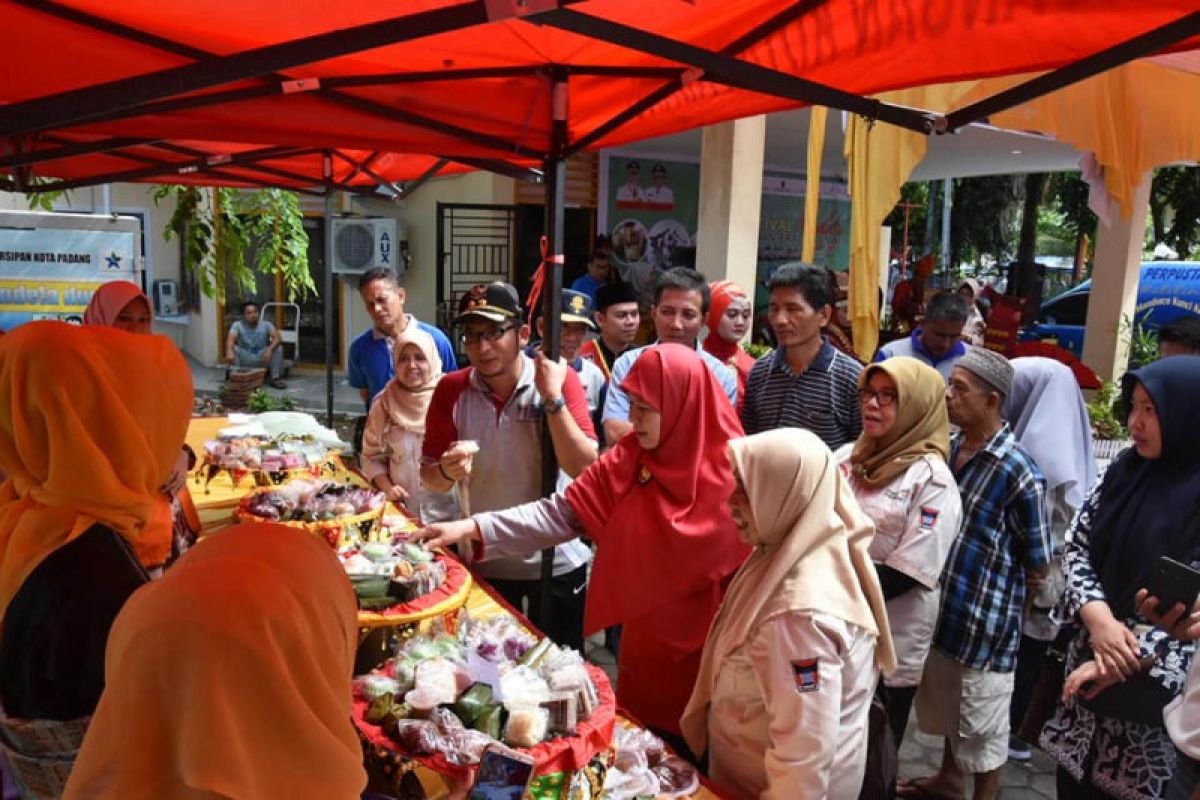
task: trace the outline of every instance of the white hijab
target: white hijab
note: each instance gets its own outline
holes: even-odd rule
[[[1090,424],[1085,403],[1072,370],[1058,361],[1042,357],[1020,357],[1011,361],[1015,371],[1011,390],[1005,401],[1003,412],[1019,442],[1032,456],[1046,477],[1048,492],[1063,486],[1065,499],[1071,507],[1079,509],[1096,478],[1096,470]]]

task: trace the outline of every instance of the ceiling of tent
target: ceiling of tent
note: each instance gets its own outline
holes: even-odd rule
[[[0,22],[11,34],[0,54],[0,162],[19,188],[35,175],[72,179],[77,186],[116,174],[127,180],[160,180],[183,169],[183,181],[303,184],[259,167],[322,181],[320,148],[343,149],[344,184],[365,185],[427,175],[431,167],[519,170],[577,150],[624,144],[753,114],[785,110],[813,102],[925,131],[931,116],[862,98],[901,87],[1061,68],[1114,46],[1113,59],[1200,47],[1200,17],[1193,0],[1123,0],[1083,5],[1074,0],[897,0],[867,4],[857,0],[657,0],[557,0],[368,0],[339,4],[304,0],[206,0],[202,8],[177,0],[65,0],[0,2]],[[553,80],[567,81],[565,136],[553,137]],[[1120,44],[1149,33],[1139,47]]]

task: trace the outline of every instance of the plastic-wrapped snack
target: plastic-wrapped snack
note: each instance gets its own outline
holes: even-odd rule
[[[394,704],[392,695],[388,694],[384,694],[372,700],[364,716],[366,722],[376,725],[381,725],[390,712]]]
[[[390,737],[396,738],[396,732],[399,724],[403,721],[409,720],[413,714],[411,706],[405,703],[397,703],[392,705],[388,712],[384,717],[380,724],[382,731]]]
[[[455,663],[443,658],[432,658],[418,664],[415,673],[415,683],[416,689],[424,691],[437,698],[437,704],[447,703],[453,703],[458,695],[458,680],[456,676],[457,669]]]
[[[454,712],[449,709],[440,707],[433,710],[430,716],[430,720],[438,730],[443,735],[453,731],[463,730],[465,726],[463,722]]]
[[[533,747],[543,741],[546,737],[548,727],[549,715],[545,708],[538,707],[510,707],[508,720],[504,732],[504,741],[509,745],[526,748]]]
[[[664,746],[660,738],[645,730],[617,726],[613,735],[614,767],[627,772],[639,767],[653,767],[663,758]]]
[[[439,654],[432,640],[422,636],[418,636],[409,640],[402,646],[397,654],[399,658],[408,658],[419,661],[433,658],[438,656]]]
[[[427,720],[401,720],[397,725],[393,738],[406,750],[411,753],[421,755],[428,755],[439,751],[440,737],[435,726]]]
[[[652,772],[658,780],[660,794],[669,797],[686,797],[695,793],[699,788],[700,783],[698,770],[691,764],[678,756],[668,756],[653,767]]]
[[[403,700],[411,709],[411,715],[416,718],[428,719],[437,708],[444,702],[437,693],[429,689],[418,687],[406,693]]]
[[[540,667],[544,675],[548,676],[553,673],[569,667],[583,667],[584,661],[582,655],[576,650],[570,648],[554,646],[541,662]]]
[[[460,696],[453,707],[455,712],[465,724],[472,725],[482,712],[492,704],[493,694],[491,687],[483,683],[474,683]]]
[[[545,701],[540,705],[548,711],[548,731],[553,734],[559,734],[570,737],[574,732],[578,721],[577,712],[577,698],[572,692],[558,692],[552,694],[549,700]]]
[[[476,730],[460,729],[448,733],[443,736],[441,751],[450,763],[461,765],[474,765],[479,763],[485,749],[495,741],[490,737]]]
[[[649,769],[642,767],[630,770],[625,770],[614,766],[606,774],[604,784],[604,797],[614,800],[630,800],[643,797],[656,797],[658,793],[658,779]]]
[[[550,687],[554,691],[573,691],[578,689],[590,680],[587,670],[581,665],[570,665],[560,667],[551,671],[543,669],[542,673],[546,678]]]
[[[524,706],[536,708],[550,698],[550,691],[546,681],[539,676],[531,669],[527,667],[518,667],[501,676],[501,694],[504,704],[511,712],[514,707]]]
[[[395,679],[377,674],[368,674],[357,677],[354,682],[354,689],[356,696],[372,701],[381,696],[395,694],[399,689],[399,684]]]
[[[491,704],[483,709],[474,721],[472,727],[497,741],[501,739],[501,727],[502,707],[498,704]]]

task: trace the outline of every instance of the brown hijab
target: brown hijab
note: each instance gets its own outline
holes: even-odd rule
[[[386,412],[391,422],[403,429],[424,436],[426,414],[436,386],[442,376],[441,362],[433,337],[420,328],[411,320],[406,329],[393,339],[393,349],[397,373],[388,383],[382,393]],[[400,357],[407,345],[416,346],[424,355],[429,365],[430,371],[429,379],[422,385],[414,390],[402,385],[398,374]]]
[[[949,453],[949,424],[945,398],[945,380],[936,370],[912,357],[893,357],[867,367],[860,376],[860,388],[866,386],[872,374],[880,370],[890,377],[897,387],[897,414],[895,423],[883,437],[875,438],[863,433],[854,445],[850,458],[855,478],[871,488],[881,488],[903,473],[914,463],[927,455],[937,455],[946,461]]]

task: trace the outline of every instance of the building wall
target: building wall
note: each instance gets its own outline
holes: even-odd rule
[[[512,204],[514,197],[514,180],[488,173],[478,172],[433,179],[415,190],[409,198],[400,202],[341,196],[335,202],[335,214],[394,217],[407,236],[411,264],[404,280],[407,296],[406,311],[429,323],[436,322],[437,274],[437,203],[479,203]],[[147,288],[156,280],[171,279],[183,285],[179,241],[162,237],[174,208],[171,200],[155,207],[151,185],[117,184],[107,187],[73,190],[55,210],[94,213],[137,213],[145,217],[144,252]],[[218,306],[214,300],[202,296],[199,309],[191,309],[184,319],[171,322],[156,320],[154,331],[169,337],[196,361],[209,366],[216,364],[221,356],[223,332],[219,330]],[[358,294],[354,276],[339,276],[343,350],[341,361],[344,365],[349,342],[371,324]],[[0,210],[29,208],[26,199],[20,194],[0,193]],[[306,214],[323,214],[323,203],[306,197],[302,204]]]

